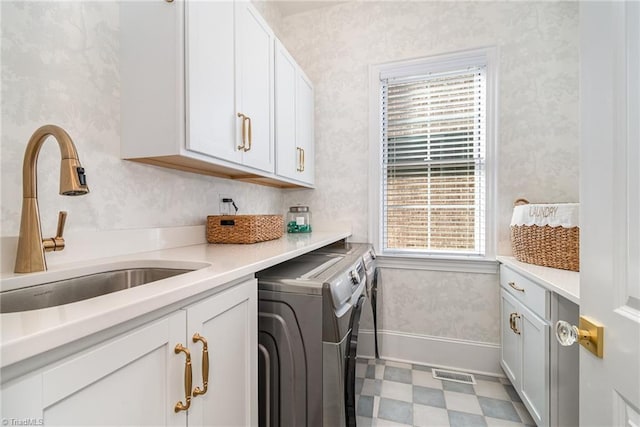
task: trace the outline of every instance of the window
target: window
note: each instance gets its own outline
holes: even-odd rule
[[[383,255],[412,256],[472,257],[482,258],[492,254],[491,223],[488,212],[492,197],[493,174],[489,168],[491,164],[493,129],[491,122],[493,85],[490,78],[489,49],[429,59],[384,65],[375,67],[372,76],[377,103],[372,144],[376,144],[375,155],[377,195],[376,199],[377,248]]]

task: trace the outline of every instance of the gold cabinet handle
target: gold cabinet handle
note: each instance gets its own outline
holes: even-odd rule
[[[208,344],[205,338],[197,333],[195,333],[192,339],[195,344],[199,341],[202,342],[203,346],[202,353],[202,374],[203,388],[196,387],[193,391],[193,396],[203,395],[207,392],[208,388],[209,368],[209,363]]]
[[[248,133],[247,131],[248,139],[248,147],[244,149],[245,152],[251,150],[252,146],[252,125],[251,118],[247,116],[246,116],[245,120],[249,121],[248,122]]]
[[[302,160],[301,165],[302,163],[302,170],[300,171],[304,172],[305,168],[305,151],[302,147],[301,151],[302,153]]]
[[[245,123],[247,118],[248,117],[243,114],[239,112],[238,111],[237,116],[238,117],[242,119],[241,128],[242,144],[237,146],[237,149],[246,151],[246,128]]]
[[[517,286],[515,282],[508,282],[508,285],[515,290],[521,292],[525,293],[525,289]]]
[[[298,147],[296,147],[297,155],[297,162],[298,164],[296,169],[298,172],[302,172],[303,171],[302,166],[302,148]]]
[[[515,313],[510,313],[509,321],[510,325],[510,329],[515,333],[519,335],[522,333],[517,329],[517,320],[515,320],[520,318],[520,315],[514,312]]]
[[[510,317],[511,327],[511,328],[515,334],[521,335],[521,332],[518,330],[517,325],[517,319],[520,319],[521,317],[519,314],[515,313],[511,313]]]
[[[186,404],[183,404],[182,401],[177,402],[174,408],[174,410],[176,413],[180,411],[185,411],[189,409],[191,402],[192,376],[192,371],[191,358],[190,351],[185,347],[180,344],[177,344],[174,351],[177,354],[184,352],[186,356],[185,363],[184,383],[185,391],[185,398]]]

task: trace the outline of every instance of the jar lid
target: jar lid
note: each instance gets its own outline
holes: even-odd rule
[[[307,206],[293,206],[289,208],[290,213],[291,212],[309,212],[309,207]]]

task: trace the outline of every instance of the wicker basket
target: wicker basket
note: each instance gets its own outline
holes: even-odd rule
[[[277,239],[283,235],[284,230],[283,215],[227,215],[223,216],[207,216],[207,242],[212,243],[235,244],[248,244]]]
[[[514,257],[522,262],[566,270],[579,271],[579,226],[569,227],[545,225],[517,225],[511,224],[511,240]],[[516,207],[529,203],[523,199],[516,200]],[[538,206],[548,207],[549,205],[528,205],[534,210]]]

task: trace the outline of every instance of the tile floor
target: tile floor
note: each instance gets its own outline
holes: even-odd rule
[[[389,426],[461,427],[492,426],[535,426],[534,422],[508,380],[474,374],[477,384],[472,385],[434,379],[430,367],[380,360],[358,359],[356,373],[356,400],[357,423],[358,427]]]

